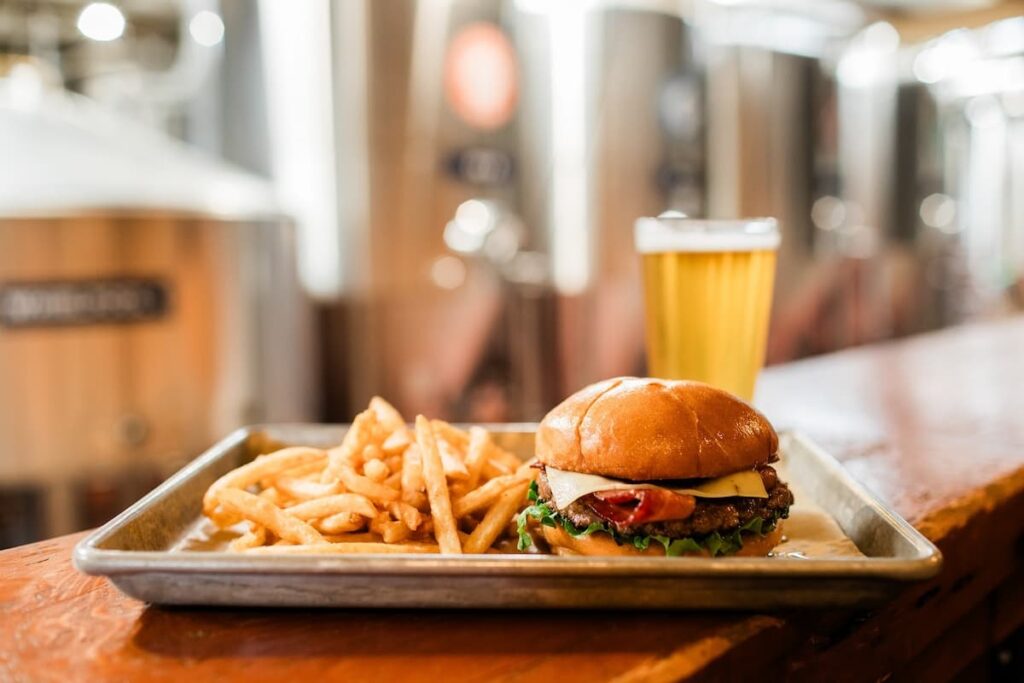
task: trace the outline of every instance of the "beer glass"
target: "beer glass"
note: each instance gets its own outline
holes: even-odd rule
[[[666,214],[657,218],[640,218],[635,225],[635,246],[641,256],[645,296],[646,340],[649,375],[662,378],[699,380],[723,389],[751,401],[756,380],[764,361],[776,257],[780,237],[775,219],[765,218],[742,220],[701,220]]]

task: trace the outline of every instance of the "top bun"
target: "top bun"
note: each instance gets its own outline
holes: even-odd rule
[[[778,436],[768,420],[758,411],[742,400],[720,389],[699,382],[624,377],[607,380],[588,386],[569,397],[547,414],[539,426],[536,439],[536,455],[541,463],[563,470],[637,481],[717,477],[752,468],[773,460],[778,448]]]

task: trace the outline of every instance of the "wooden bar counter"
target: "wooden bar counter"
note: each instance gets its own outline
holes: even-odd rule
[[[869,613],[826,610],[771,614],[640,612],[561,612],[525,610],[508,612],[168,609],[148,606],[122,596],[104,580],[78,575],[69,562],[76,535],[0,552],[0,681],[322,681],[471,681],[720,680],[977,680],[994,672],[988,653],[1024,624],[1024,582],[1019,543],[1024,532],[1024,318],[1014,318],[826,356],[770,369],[762,379],[758,401],[778,427],[802,429],[837,456],[854,475],[892,505],[941,548],[946,562],[935,580],[908,586],[898,599]],[[1010,676],[1022,665],[1010,662]]]

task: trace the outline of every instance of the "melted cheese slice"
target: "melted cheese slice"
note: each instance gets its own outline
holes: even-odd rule
[[[768,497],[760,475],[752,470],[745,471],[704,481],[694,488],[679,488],[661,487],[648,483],[627,482],[590,474],[584,474],[560,470],[547,465],[545,471],[555,504],[559,509],[563,509],[581,497],[599,491],[665,488],[676,493],[705,498],[745,497],[764,498]]]

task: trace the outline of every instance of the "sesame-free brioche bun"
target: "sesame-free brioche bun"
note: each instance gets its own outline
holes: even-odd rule
[[[629,544],[618,545],[607,533],[594,533],[586,536],[574,537],[559,526],[552,527],[542,526],[544,538],[553,549],[564,548],[572,554],[599,556],[665,556],[665,549],[660,543],[652,542],[644,551]],[[782,526],[780,522],[773,530],[762,536],[746,533],[742,535],[743,547],[728,557],[765,557],[782,541]],[[711,557],[707,549],[696,552],[682,553],[688,557]]]
[[[541,463],[563,470],[636,481],[717,477],[752,468],[774,459],[778,446],[778,437],[773,427],[761,413],[742,400],[722,390],[699,382],[622,377],[592,384],[569,397],[547,414],[539,426],[536,437],[536,456]]]

